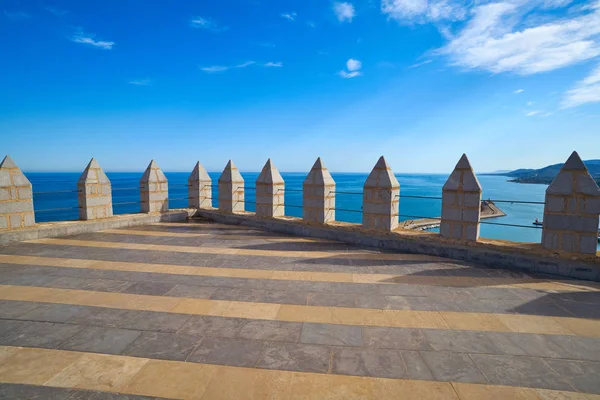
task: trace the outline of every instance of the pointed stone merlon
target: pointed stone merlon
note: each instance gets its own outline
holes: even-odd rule
[[[303,219],[310,222],[325,223],[335,221],[335,193],[336,185],[331,175],[323,163],[320,158],[318,158],[303,183]]]
[[[230,213],[240,212],[244,211],[244,181],[239,171],[232,161],[230,160],[218,180],[218,202],[219,210]]]
[[[140,190],[141,212],[145,213],[164,212],[169,211],[168,194],[168,181],[164,174],[154,160],[152,160],[140,180]]]
[[[113,215],[111,182],[110,181],[96,160],[92,158],[77,182],[78,194],[79,215],[81,220],[91,220],[111,217]]]
[[[279,172],[273,164],[270,158],[266,163],[256,181],[256,215],[262,217],[279,217],[284,215],[284,190],[285,186],[284,181]]]
[[[193,208],[212,208],[212,202],[211,189],[212,181],[204,167],[198,161],[188,179],[188,207]]]
[[[543,222],[542,241],[542,246],[548,249],[587,254],[596,254],[598,229],[600,209],[600,189],[589,173],[583,162],[577,153],[573,152],[546,191]]]
[[[26,227],[34,225],[35,221],[33,208],[32,185],[22,172],[7,154],[0,166],[0,230]]]
[[[442,194],[442,214],[440,228],[440,232],[442,236],[454,239],[468,241],[475,241],[479,238],[482,189],[466,155],[464,153],[443,187]]]
[[[382,155],[377,163],[369,175],[364,185],[363,192],[363,217],[362,222],[364,228],[385,231],[392,231],[398,227],[399,198],[400,190],[400,185],[386,161]]]

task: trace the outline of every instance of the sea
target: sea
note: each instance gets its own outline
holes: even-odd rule
[[[519,202],[543,202],[547,185],[537,184],[522,184],[507,181],[508,177],[491,175],[478,175],[483,191],[482,198],[496,200],[496,205],[508,215],[502,217],[482,220],[481,237],[522,242],[541,242],[541,229],[532,224],[535,219],[543,220],[543,204],[532,204]],[[33,186],[36,222],[78,220],[76,183],[81,173],[35,173],[26,173]],[[425,217],[434,218],[441,216],[441,202],[442,186],[448,178],[448,174],[396,174],[397,179],[400,183],[400,221],[411,220]],[[368,173],[332,173],[336,186],[336,220],[361,224],[362,189]],[[140,212],[139,182],[143,173],[122,172],[107,173],[113,187],[113,205],[114,215]],[[302,217],[302,184],[307,173],[281,173],[285,183],[285,216]],[[190,172],[171,172],[165,174],[169,182],[169,208],[187,208],[187,179]],[[241,173],[245,181],[245,210],[255,212],[255,182],[258,176],[258,172]],[[213,206],[218,208],[217,189],[217,182],[220,172],[208,173],[213,180],[212,195]],[[433,197],[431,198],[416,198],[407,196]],[[495,226],[486,222],[505,224]]]

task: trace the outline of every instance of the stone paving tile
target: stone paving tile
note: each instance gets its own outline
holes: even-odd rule
[[[166,296],[177,297],[199,298],[203,298],[208,299],[219,289],[215,287],[203,286],[195,286],[179,284],[173,287],[172,289],[165,293]]]
[[[572,355],[568,351],[562,348],[561,346],[551,339],[551,335],[516,333],[505,334],[505,335],[511,343],[523,350],[526,355],[531,356],[553,358],[568,358]],[[497,351],[495,354],[499,354]]]
[[[82,327],[71,325],[41,322],[34,322],[24,321],[23,325],[2,334],[0,341],[0,345],[13,346],[55,348],[59,347],[61,344],[81,331]]]
[[[385,296],[375,295],[356,295],[356,306],[360,308],[383,309],[388,308],[388,301]]]
[[[18,319],[34,321],[53,322],[66,322],[75,317],[83,313],[86,309],[86,307],[66,304],[42,304],[34,309],[18,317]]]
[[[362,327],[364,346],[371,348],[393,349],[416,350],[430,350],[432,349],[421,329],[385,327]]]
[[[434,351],[448,351],[458,353],[473,353],[498,354],[499,350],[484,332],[476,331],[461,331],[445,330],[423,329],[423,332],[429,344]]]
[[[337,307],[355,307],[355,296],[351,294],[342,294],[320,293],[309,293],[307,299],[307,304],[314,306]]]
[[[569,354],[569,358],[583,360],[600,361],[600,339],[596,338],[591,338],[572,336],[553,335],[548,337],[551,341],[555,343],[563,349]]]
[[[107,292],[121,292],[126,289],[134,283],[132,282],[125,281],[106,279],[97,279],[87,285],[84,289],[89,290]]]
[[[160,296],[164,295],[176,285],[167,283],[148,282],[137,282],[121,291],[124,293],[139,294]]]
[[[301,292],[280,291],[272,290],[266,290],[263,295],[259,300],[259,302],[268,303],[286,304],[301,305],[306,305],[308,296],[307,293]]]
[[[345,348],[337,348],[333,350],[333,357],[332,372],[338,374],[390,378],[405,378],[407,375],[406,367],[399,352],[379,349]]]
[[[260,341],[242,339],[216,338],[204,338],[196,349],[186,360],[194,362],[244,367],[254,367],[264,346],[264,342]]]
[[[494,355],[472,354],[472,358],[480,369],[492,384],[512,386],[532,387],[557,390],[574,390],[569,384],[540,358],[532,357],[504,355]]]
[[[414,296],[405,296],[404,298],[409,308],[413,310],[428,311],[464,311],[460,306],[458,302],[449,302],[438,299],[428,297],[420,296],[422,297]]]
[[[146,311],[141,311],[131,319],[127,319],[120,324],[122,328],[145,331],[170,332],[175,332],[182,327],[184,323],[191,319],[190,315],[158,312]]]
[[[16,399],[39,400],[55,400],[72,399],[75,391],[71,389],[49,387],[45,386],[27,385],[5,383],[1,383],[0,386],[0,399]],[[87,392],[88,396],[93,395],[93,393]]]
[[[31,302],[15,301],[8,301],[0,301],[0,318],[12,319],[24,314],[34,309],[40,305],[40,303]]]
[[[389,309],[402,310],[408,310],[412,309],[412,308],[408,301],[408,297],[402,296],[386,296],[386,297],[388,304],[387,308]]]
[[[114,328],[87,327],[69,340],[62,344],[61,349],[66,350],[111,354],[120,354],[140,336],[141,332],[137,331]]]
[[[178,330],[178,333],[193,335],[213,337],[232,338],[236,337],[244,325],[248,320],[237,318],[216,317],[210,316],[191,316],[189,320]]]
[[[437,381],[443,381],[461,382],[472,383],[488,383],[488,381],[476,365],[468,354],[464,354],[447,352],[432,352],[424,351],[419,353]]]
[[[211,297],[211,299],[218,300],[231,300],[249,302],[257,302],[264,296],[265,292],[264,290],[260,290],[239,288],[223,288],[216,291]]]
[[[79,325],[87,325],[105,327],[121,327],[126,321],[133,320],[141,311],[126,310],[94,307],[85,307],[87,308],[67,322]]]
[[[587,393],[591,393],[600,394],[600,362],[563,360],[544,360],[555,372],[566,380],[575,390]]]
[[[284,370],[306,372],[317,372],[324,373],[329,370],[329,366],[331,351],[328,346],[320,346],[296,343],[274,342],[267,342],[256,364],[257,368]]]
[[[310,323],[303,323],[302,332],[300,338],[300,342],[307,344],[338,345],[343,346],[362,346],[363,343],[361,326],[351,326],[330,324]]]
[[[406,350],[399,350],[406,368],[406,379],[427,380],[435,380],[429,368],[423,359],[418,351]]]
[[[94,282],[94,279],[83,278],[71,277],[60,277],[50,282],[46,285],[54,288],[77,289],[82,289]]]
[[[35,286],[45,286],[49,284],[53,281],[57,279],[55,276],[43,275],[22,275],[8,280],[2,283],[5,285]]]
[[[261,340],[276,341],[295,342],[299,340],[302,329],[302,323],[292,322],[270,321],[264,321],[258,320],[254,321],[250,320],[245,323],[238,334],[238,338],[247,339]]]
[[[155,359],[159,359],[179,361],[185,361],[188,356],[200,342],[202,338],[194,336],[170,333],[147,332],[143,332],[131,345],[124,354],[134,356]]]

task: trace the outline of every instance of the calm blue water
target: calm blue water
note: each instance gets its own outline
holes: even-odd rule
[[[42,222],[78,219],[77,203],[76,183],[80,173],[26,173],[34,189],[34,204],[36,211],[36,221]],[[528,201],[538,201],[543,202],[546,185],[532,185],[507,182],[506,177],[496,176],[479,176],[484,199]],[[107,173],[113,188],[114,213],[119,214],[139,212],[139,183],[142,173]],[[441,197],[442,187],[448,176],[432,174],[398,174],[402,195]],[[508,216],[486,221],[532,226],[532,221],[543,216],[543,205],[525,204],[496,203]],[[539,242],[541,238],[541,229],[535,229],[487,225],[483,224],[481,228],[481,237],[527,242]],[[441,213],[441,200],[425,199],[400,198],[400,220],[415,219],[414,217],[438,217]],[[281,173],[286,183],[285,202],[285,215],[302,217],[302,183],[307,173]],[[362,195],[336,193],[336,208],[355,211],[336,211],[336,220],[357,223],[361,222],[361,213]],[[170,208],[180,208],[187,207],[187,180],[189,173],[166,173],[169,183]],[[360,193],[368,174],[358,173],[332,173],[337,185],[336,192],[355,192]],[[246,183],[246,210],[255,212],[255,196],[254,183],[259,173],[242,173]],[[216,186],[219,173],[210,173],[213,183],[213,206],[218,207]],[[67,209],[44,212],[43,210],[68,208]],[[52,191],[66,191],[63,193],[43,193]]]

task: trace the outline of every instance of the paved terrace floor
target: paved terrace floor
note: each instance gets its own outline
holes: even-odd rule
[[[202,223],[161,223],[153,225],[11,244],[0,248],[0,398],[112,399],[117,398],[288,399],[600,399],[600,285],[490,268],[435,257],[382,252],[330,241],[282,236],[244,227]]]

